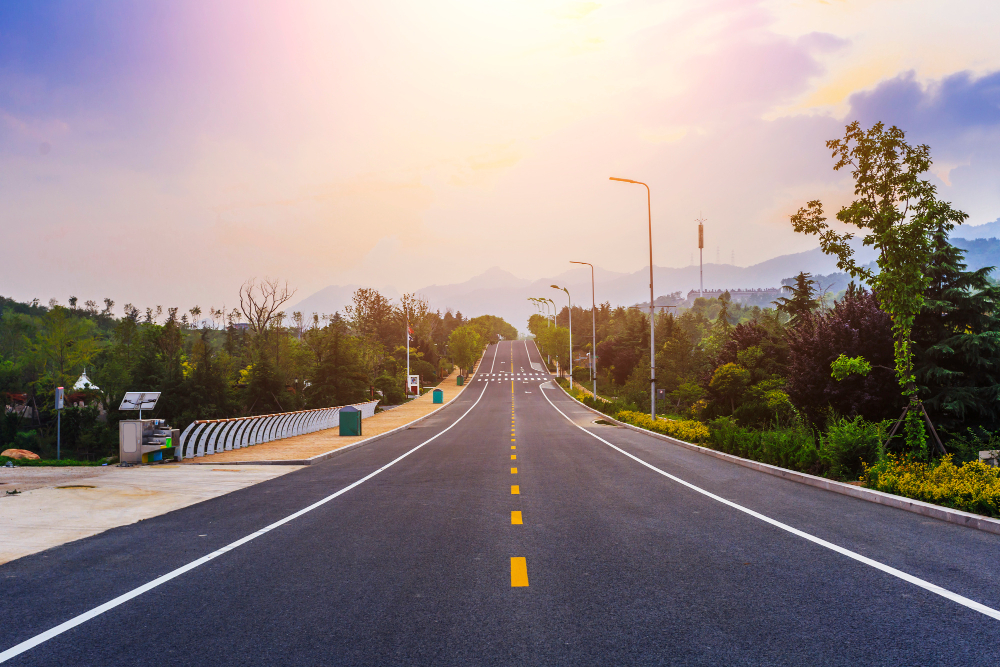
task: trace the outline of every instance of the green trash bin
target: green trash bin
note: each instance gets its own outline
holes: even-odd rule
[[[443,404],[443,392],[440,388],[433,389],[433,404]]]
[[[339,412],[339,436],[362,436],[362,419],[360,410],[352,406],[343,407]]]
[[[457,385],[461,387],[464,383],[464,378],[462,375],[458,375],[460,376],[457,376]]]

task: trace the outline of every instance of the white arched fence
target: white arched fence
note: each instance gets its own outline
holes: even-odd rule
[[[331,428],[339,427],[339,413],[343,406],[248,417],[212,420],[199,420],[191,423],[180,436],[178,445],[175,451],[175,458],[180,459],[204,456]],[[362,419],[373,416],[378,400],[352,405],[361,411]]]

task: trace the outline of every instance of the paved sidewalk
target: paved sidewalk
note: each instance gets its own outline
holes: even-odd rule
[[[292,472],[302,466],[242,466],[190,467],[172,464],[132,467],[0,468],[0,552],[0,564],[69,542],[94,535],[106,530],[163,514]],[[21,493],[9,496],[4,492],[15,488]]]
[[[362,436],[339,436],[337,427],[308,434],[283,439],[246,448],[185,460],[185,464],[203,465],[208,464],[254,462],[306,462],[314,457],[321,456],[355,443],[369,439],[405,425],[427,415],[443,406],[432,402],[432,392],[428,392],[418,398],[375,415],[362,421]],[[439,383],[437,387],[443,390],[445,405],[457,396],[468,384],[461,387],[457,386],[457,369]]]

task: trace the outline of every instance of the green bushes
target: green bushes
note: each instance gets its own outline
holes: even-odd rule
[[[820,457],[827,470],[827,476],[836,479],[856,479],[862,473],[864,465],[880,460],[888,424],[892,422],[867,422],[859,416],[852,420],[845,418],[830,419],[826,432],[820,436]]]
[[[820,453],[814,432],[800,421],[787,426],[777,426],[767,430],[761,430],[740,426],[732,418],[722,417],[711,422],[711,436],[708,446],[723,452],[777,466],[815,474],[821,472]]]

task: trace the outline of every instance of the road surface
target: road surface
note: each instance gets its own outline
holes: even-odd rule
[[[18,665],[629,665],[1000,665],[1000,537],[791,482],[689,451],[630,430],[600,424],[551,383],[532,344],[516,340],[491,346],[466,390],[451,404],[420,424],[337,458],[225,496],[2,565],[0,568],[0,657]]]

